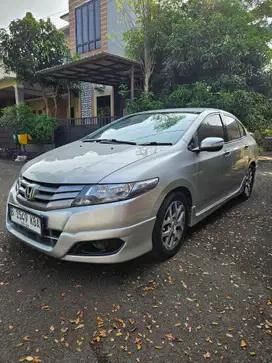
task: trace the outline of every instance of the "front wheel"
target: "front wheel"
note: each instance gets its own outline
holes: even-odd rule
[[[255,167],[252,165],[249,166],[245,179],[241,196],[243,200],[248,200],[250,197],[253,189],[255,178]]]
[[[188,206],[189,204],[187,198],[183,193],[179,192],[174,192],[167,197],[162,204],[158,213],[157,218],[153,232],[152,238],[153,244],[153,255],[162,259],[166,259],[171,257],[175,255],[178,251],[182,243],[187,229],[188,223]]]

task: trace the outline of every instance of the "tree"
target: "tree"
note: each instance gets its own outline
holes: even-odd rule
[[[265,19],[258,23],[256,16],[246,9],[240,1],[219,0],[215,1],[205,0],[189,0],[180,12],[179,21],[173,25],[173,30],[168,42],[166,52],[164,64],[164,74],[169,84],[173,87],[177,84],[192,84],[199,81],[206,81],[218,90],[223,89],[233,90],[240,89],[255,89],[264,79],[263,75],[267,73],[267,67],[271,60],[271,49],[268,45],[272,38],[272,27]]]
[[[9,26],[9,32],[2,28],[0,31],[0,56],[6,71],[15,73],[19,82],[26,82],[32,85],[38,84],[42,87],[47,113],[50,114],[48,102],[48,97],[53,99],[54,103],[54,109],[50,112],[56,115],[57,111],[57,102],[60,97],[66,90],[66,85],[64,81],[47,80],[41,77],[38,72],[43,69],[63,64],[68,62],[72,59],[69,54],[69,50],[65,42],[64,34],[53,25],[50,19],[44,20],[36,20],[31,13],[27,13],[23,19],[18,19],[11,22]]]
[[[127,45],[126,48],[126,55],[129,57],[139,61],[142,67],[144,75],[144,91],[148,94],[150,85],[150,79],[153,73],[155,65],[155,57],[153,45],[154,43],[154,30],[153,23],[159,9],[158,1],[154,0],[131,0],[128,2],[125,0],[117,0],[117,5],[123,17],[123,22],[127,25],[127,30],[124,35],[124,39]]]

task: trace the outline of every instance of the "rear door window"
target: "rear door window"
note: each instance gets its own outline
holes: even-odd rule
[[[224,115],[222,115],[222,118],[227,131],[228,137],[228,141],[231,141],[240,139],[243,136],[241,135],[242,129],[240,132],[241,127],[235,118],[230,116]]]

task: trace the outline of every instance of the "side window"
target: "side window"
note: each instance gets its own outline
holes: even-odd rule
[[[240,130],[241,137],[246,136],[246,131],[244,127],[241,123],[241,122],[238,121],[238,126]]]
[[[198,130],[198,141],[199,145],[205,138],[210,137],[217,137],[225,139],[224,138],[224,131],[222,123],[219,115],[213,115],[209,116],[203,121]]]
[[[223,120],[224,124],[226,127],[228,135],[228,141],[231,141],[242,138],[241,137],[240,130],[240,127],[238,123],[235,118],[230,116],[222,115]]]

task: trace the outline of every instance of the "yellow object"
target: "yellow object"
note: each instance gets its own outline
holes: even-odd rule
[[[31,135],[30,135],[26,133],[22,134],[19,134],[18,137],[18,141],[20,145],[27,145],[29,140],[30,142],[32,139]]]

